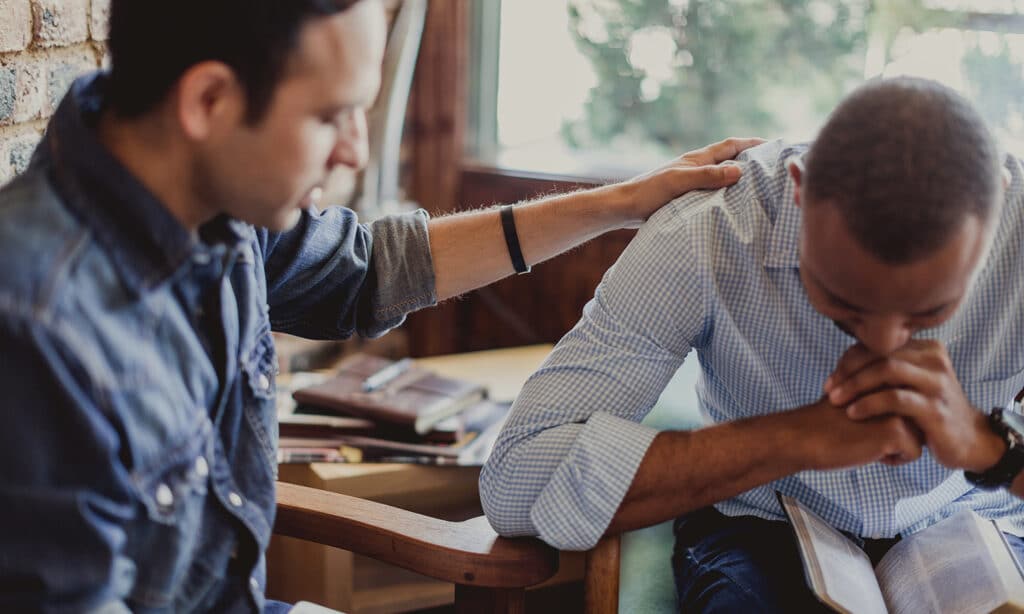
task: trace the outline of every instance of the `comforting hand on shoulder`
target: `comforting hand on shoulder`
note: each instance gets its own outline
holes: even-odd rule
[[[716,189],[731,185],[739,179],[742,173],[740,167],[734,164],[723,164],[747,149],[766,142],[759,138],[738,138],[734,137],[685,154],[663,166],[622,183],[609,187],[623,191],[621,201],[626,220],[625,227],[637,227],[663,205],[685,193],[697,189]]]
[[[850,419],[861,420],[892,414],[909,418],[923,434],[926,444],[939,462],[948,467],[980,471],[996,464],[1004,447],[1001,439],[988,427],[984,414],[969,403],[956,376],[945,346],[935,340],[911,340],[904,347],[885,357],[876,356],[859,343],[849,349],[840,360],[836,369],[826,382],[825,390],[832,404],[845,408]]]

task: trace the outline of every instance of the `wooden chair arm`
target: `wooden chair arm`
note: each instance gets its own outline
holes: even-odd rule
[[[554,575],[558,568],[558,551],[533,538],[509,539],[499,537],[482,516],[461,522],[444,521],[375,502],[317,489],[281,482],[277,482],[277,514],[274,533],[332,546],[358,553],[441,580],[461,585],[495,588],[520,588],[540,583]]]

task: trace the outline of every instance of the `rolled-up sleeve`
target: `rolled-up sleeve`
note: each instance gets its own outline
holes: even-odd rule
[[[282,233],[260,232],[258,238],[264,259],[271,324],[275,330],[311,338],[330,339],[344,338],[357,334],[364,337],[376,337],[401,324],[408,313],[436,303],[435,281],[429,244],[428,215],[422,210],[407,214],[386,217],[369,224],[360,224],[352,210],[333,206],[323,211],[306,210],[293,230]]]
[[[655,214],[605,276],[578,323],[562,340],[522,390],[479,480],[483,507],[494,529],[505,536],[535,535],[559,549],[580,550],[592,548],[609,527],[657,431],[640,424],[687,355],[708,334],[709,320],[705,300],[703,266],[693,247],[684,202]]]

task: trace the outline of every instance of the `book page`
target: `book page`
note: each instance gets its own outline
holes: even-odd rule
[[[991,612],[1008,602],[1008,594],[999,567],[1008,564],[1014,568],[1009,571],[1020,584],[1020,577],[996,527],[967,509],[899,542],[882,558],[876,569],[876,574],[891,611],[895,614],[939,613],[964,614]],[[994,546],[1003,551],[1003,561],[999,565],[990,553]]]
[[[1006,537],[995,521],[986,521],[980,517],[976,517],[977,521],[983,525],[982,532],[988,549],[999,572],[1001,582],[1007,594],[1006,604],[997,611],[1001,612],[1013,612],[1024,613],[1024,569],[1007,542]]]
[[[820,600],[839,611],[860,614],[884,614],[888,611],[869,559],[865,553],[844,535],[790,497],[780,494],[779,498],[793,526],[810,587]]]

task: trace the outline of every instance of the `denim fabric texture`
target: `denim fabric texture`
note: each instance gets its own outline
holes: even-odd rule
[[[104,73],[77,80],[54,116],[28,170],[0,191],[0,484],[0,611],[260,612],[264,606],[265,552],[274,522],[277,426],[274,404],[276,361],[271,328],[318,339],[377,335],[402,322],[407,312],[436,302],[425,212],[359,224],[353,211],[340,208],[304,212],[296,229],[274,234],[221,216],[192,234],[96,140],[95,125],[103,105]]]

